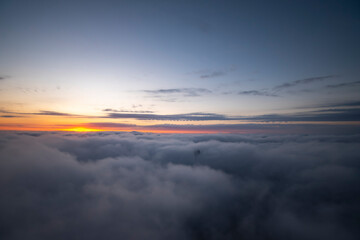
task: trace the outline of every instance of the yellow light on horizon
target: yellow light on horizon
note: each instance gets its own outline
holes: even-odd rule
[[[64,129],[58,129],[61,131],[67,131],[82,132],[90,132],[101,131],[105,131],[101,129],[96,129],[81,127],[72,127],[74,128]]]

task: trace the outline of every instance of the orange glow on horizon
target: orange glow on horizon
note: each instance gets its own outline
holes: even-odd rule
[[[187,130],[183,129],[151,129],[121,128],[123,129],[117,128],[90,128],[86,126],[71,126],[68,128],[61,128],[49,126],[34,126],[30,127],[10,126],[4,127],[6,126],[0,126],[0,131],[37,131],[44,132],[48,131],[71,132],[76,132],[80,133],[91,132],[107,132],[105,131],[113,132],[111,131],[118,132],[131,132],[133,131],[147,133],[170,134],[203,134],[226,133],[245,133],[248,131],[237,131],[233,132],[229,131],[205,130],[198,130],[200,129],[195,130],[191,129]]]
[[[104,131],[113,132],[130,132],[134,131],[146,133],[171,134],[206,134],[229,133],[245,134],[254,133],[258,133],[281,132],[281,126],[283,124],[278,124],[277,128],[269,129],[206,129],[205,124],[200,126],[204,129],[199,128],[191,129],[192,128],[186,129],[186,125],[184,126],[178,124],[179,128],[175,127],[178,125],[170,125],[169,128],[165,126],[160,127],[158,126],[145,125],[123,126],[101,126],[101,123],[99,126],[89,123],[75,123],[71,124],[57,123],[59,122],[53,123],[42,124],[42,122],[35,124],[25,124],[16,122],[3,124],[2,125],[0,121],[0,131],[48,131],[71,132],[85,133],[88,132],[100,132]],[[360,122],[346,122],[345,124],[341,122],[308,122],[312,124],[323,125],[331,125],[335,126],[340,124],[347,125],[360,125]],[[286,125],[291,125],[295,123],[290,122]],[[301,122],[303,124],[307,123]]]
[[[91,132],[104,131],[106,130],[100,129],[95,129],[83,127],[72,127],[74,128],[62,129],[57,129],[57,131],[67,131],[82,132]]]

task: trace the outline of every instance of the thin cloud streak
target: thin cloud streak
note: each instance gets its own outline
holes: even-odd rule
[[[149,114],[137,114],[115,113],[110,113],[104,118],[113,118],[124,119],[128,118],[140,120],[158,120],[179,121],[200,121],[221,120],[238,120],[241,118],[234,117],[230,117],[225,115],[210,113],[198,113],[176,114],[169,115]]]
[[[226,72],[222,71],[215,71],[213,72],[209,72],[211,73],[201,75],[200,78],[205,79],[209,78],[213,78],[223,76],[227,74]]]
[[[37,113],[29,113],[32,115],[40,115],[55,116],[80,116],[78,115],[67,113],[65,113],[53,111],[41,111]]]
[[[204,94],[208,94],[213,92],[209,90],[204,88],[174,88],[172,89],[166,89],[148,90],[143,90],[143,92],[153,95],[163,95],[180,94],[185,97],[195,97],[200,96]]]
[[[0,117],[5,118],[15,118],[20,117],[22,116],[8,115],[4,115],[0,116]]]
[[[262,96],[266,96],[277,97],[279,96],[273,93],[270,93],[266,91],[250,90],[248,91],[241,91],[236,94],[243,95],[247,95]]]
[[[299,85],[307,84],[315,82],[323,81],[331,78],[338,77],[335,75],[326,75],[328,76],[323,76],[307,78],[293,81],[278,85],[273,88],[273,90],[281,90],[287,88],[293,87]]]
[[[327,85],[326,88],[336,88],[347,87],[356,86],[360,84],[360,81],[356,81],[352,82],[348,82],[337,84]]]
[[[337,77],[337,75],[326,75],[328,76],[323,76],[307,78],[288,82],[275,86],[270,89],[266,90],[248,90],[237,92],[237,94],[241,95],[245,95],[264,96],[275,97],[279,96],[278,93],[279,92],[289,88],[295,87],[299,85],[303,85],[326,80]],[[325,87],[330,88],[334,88],[357,84],[360,83],[360,81],[357,82],[345,83],[333,85],[328,85]],[[306,90],[307,93],[311,90]]]
[[[154,113],[153,111],[139,110],[120,110],[108,108],[104,109],[101,111],[107,112],[111,112],[126,113]]]

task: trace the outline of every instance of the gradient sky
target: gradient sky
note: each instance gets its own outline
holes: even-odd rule
[[[0,7],[0,130],[43,130],[78,129],[133,130],[167,132],[253,132],[270,131],[281,128],[283,132],[308,125],[314,129],[329,126],[342,130],[350,125],[359,129],[360,113],[360,13],[360,1],[121,1],[10,1],[2,0]]]

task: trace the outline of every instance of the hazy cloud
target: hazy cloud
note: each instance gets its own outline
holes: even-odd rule
[[[10,76],[4,75],[0,75],[0,81],[3,80],[10,78]]]
[[[202,70],[193,72],[193,74],[199,75],[199,77],[203,79],[214,78],[221,77],[227,75],[227,74],[236,70],[236,66],[232,65],[230,66],[220,70]]]

